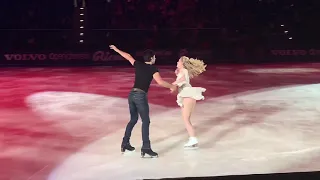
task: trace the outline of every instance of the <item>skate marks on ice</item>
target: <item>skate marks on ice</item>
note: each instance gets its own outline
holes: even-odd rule
[[[129,116],[128,104],[126,99],[87,93],[71,92],[64,92],[49,91],[32,94],[25,99],[25,102],[32,111],[43,119],[47,121],[55,122],[57,126],[67,131],[70,135],[78,137],[85,136],[94,136],[108,132],[117,130],[128,122]],[[155,105],[151,105],[150,108],[154,109],[160,112],[169,109],[167,108]],[[156,112],[152,110],[150,112]]]
[[[90,144],[68,158],[50,175],[50,180],[119,179],[155,178],[173,177],[221,175],[261,173],[267,173],[278,172],[284,169],[289,169],[294,171],[293,166],[317,156],[320,151],[319,113],[317,109],[320,96],[318,91],[320,84],[282,88],[243,95],[236,95],[210,99],[198,104],[193,117],[193,122],[197,128],[198,135],[200,142],[200,148],[195,151],[183,151],[183,144],[187,138],[180,116],[179,108],[152,114],[151,135],[154,150],[160,152],[160,158],[152,160],[140,159],[139,152],[141,135],[140,133],[141,123],[138,123],[133,133],[132,144],[136,146],[138,152],[126,157],[121,156],[119,147],[124,128],[116,132]],[[319,170],[319,167],[308,167],[308,170]]]

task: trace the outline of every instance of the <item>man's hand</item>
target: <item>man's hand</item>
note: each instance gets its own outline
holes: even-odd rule
[[[172,93],[176,91],[177,90],[177,86],[173,85],[174,86],[170,88],[170,92]]]
[[[124,52],[120,50],[114,45],[109,45],[109,47],[112,51],[113,50],[118,53],[124,58],[129,61],[132,65],[134,65],[135,59],[128,53]]]
[[[109,48],[117,52],[119,49],[114,45],[110,45]]]

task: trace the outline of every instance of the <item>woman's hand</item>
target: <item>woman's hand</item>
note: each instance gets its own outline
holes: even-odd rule
[[[177,86],[176,85],[172,85],[174,86],[170,88],[170,92],[172,93],[176,91],[177,90]]]

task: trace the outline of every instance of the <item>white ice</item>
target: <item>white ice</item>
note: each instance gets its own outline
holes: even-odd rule
[[[120,152],[120,144],[128,118],[127,99],[108,97],[100,95],[65,92],[45,92],[34,94],[26,100],[32,109],[46,119],[50,120],[61,121],[61,126],[71,133],[77,134],[76,128],[98,124],[107,126],[117,120],[123,128],[88,145],[69,157],[51,173],[49,180],[118,180],[152,178],[210,176],[242,174],[269,173],[295,171],[320,170],[319,156],[320,150],[320,121],[319,116],[320,84],[285,87],[248,92],[209,99],[198,103],[192,118],[200,143],[200,148],[196,150],[184,150],[183,145],[188,138],[182,122],[179,108],[169,108],[156,105],[152,105],[151,124],[151,139],[153,149],[159,153],[159,159],[141,159],[139,151],[141,143],[141,123],[137,124],[133,132],[131,143],[136,146],[137,152],[123,156]],[[67,123],[73,123],[72,127]]]

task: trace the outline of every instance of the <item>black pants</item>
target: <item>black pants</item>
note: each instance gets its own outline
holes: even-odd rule
[[[128,99],[130,114],[130,120],[126,128],[125,135],[124,135],[122,144],[124,144],[129,143],[132,131],[134,127],[138,120],[138,116],[139,114],[142,120],[142,138],[143,144],[142,148],[144,149],[151,148],[150,146],[149,131],[150,122],[149,111],[149,107],[147,95],[148,94],[141,90],[136,91],[132,90],[129,95]]]

